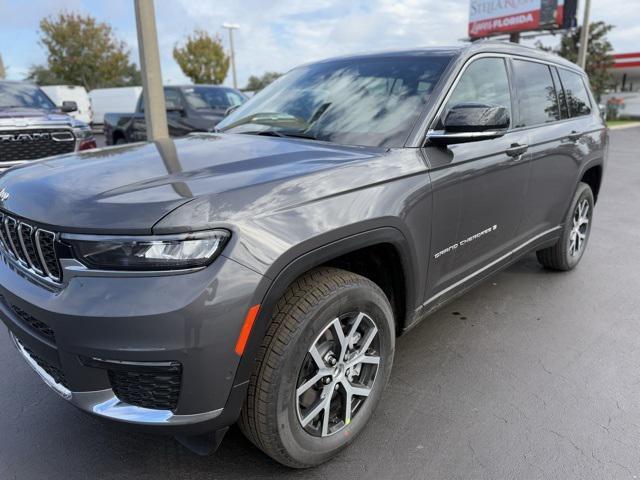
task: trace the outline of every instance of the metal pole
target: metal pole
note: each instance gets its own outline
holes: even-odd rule
[[[147,140],[152,141],[169,137],[167,124],[165,103],[162,79],[153,0],[134,0],[135,11],[143,88],[144,107],[147,135]]]
[[[513,43],[520,43],[520,39],[521,37],[520,32],[515,32],[510,34],[510,42]]]
[[[588,48],[589,36],[589,26],[590,6],[591,0],[585,0],[585,6],[580,41],[578,56],[578,64],[581,68],[585,69],[586,65],[586,61]]]
[[[225,23],[221,27],[228,29],[229,33],[230,53],[230,58],[232,69],[233,83],[233,87],[237,89],[238,88],[237,83],[237,79],[235,59],[235,53],[233,39],[233,30],[240,28],[237,24],[233,24]]]

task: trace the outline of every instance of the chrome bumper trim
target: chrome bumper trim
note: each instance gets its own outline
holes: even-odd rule
[[[222,413],[223,409],[188,415],[176,415],[172,411],[151,409],[130,405],[119,400],[111,389],[85,392],[73,392],[58,383],[34,361],[15,336],[10,334],[18,350],[25,360],[50,388],[80,409],[98,416],[112,420],[128,423],[142,425],[186,425],[198,423],[214,419]]]
[[[40,367],[24,348],[15,336],[11,334],[13,340],[16,347],[25,360],[47,385],[66,400],[71,401],[72,399],[72,392],[68,389],[54,380],[44,369]]]

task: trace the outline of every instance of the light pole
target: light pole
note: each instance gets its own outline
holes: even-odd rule
[[[145,117],[148,141],[153,141],[163,138],[168,138],[168,132],[162,79],[153,0],[135,0],[134,4],[135,10],[143,89],[143,95],[145,107]]]
[[[590,6],[591,0],[585,0],[585,5],[584,14],[581,33],[580,39],[580,43],[578,55],[578,64],[581,68],[585,69],[586,65],[586,60],[588,48],[589,36],[589,24]]]
[[[239,25],[230,23],[224,23],[221,27],[228,29],[229,33],[230,53],[230,57],[232,69],[233,81],[233,87],[237,89],[237,80],[235,60],[235,55],[233,39],[233,30],[239,29]]]

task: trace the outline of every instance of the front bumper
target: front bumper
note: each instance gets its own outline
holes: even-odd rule
[[[207,268],[179,275],[134,277],[113,273],[102,276],[73,276],[58,289],[46,288],[12,260],[0,253],[0,317],[9,329],[19,352],[45,383],[63,397],[82,410],[97,416],[124,423],[153,428],[157,432],[184,435],[201,433],[222,428],[236,420],[246,383],[235,376],[240,359],[233,349],[246,314],[251,306],[260,302],[262,276],[231,260],[222,256]],[[177,402],[173,408],[149,408],[124,401],[118,396],[109,364],[121,369],[131,365],[141,368],[167,363],[180,365],[180,381]]]
[[[25,360],[48,386],[62,397],[84,411],[112,420],[146,426],[171,426],[190,425],[203,422],[208,422],[218,417],[223,412],[222,408],[208,412],[189,415],[177,415],[169,410],[151,409],[128,404],[120,400],[111,388],[96,391],[82,392],[73,392],[63,385],[59,383],[37,363],[15,336],[11,334],[12,339],[19,352]]]

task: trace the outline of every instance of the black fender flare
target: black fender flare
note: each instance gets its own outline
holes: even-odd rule
[[[398,229],[394,227],[379,227],[342,238],[323,245],[298,256],[281,269],[272,281],[266,276],[263,281],[270,282],[260,304],[260,309],[252,329],[239,365],[236,371],[234,385],[239,385],[247,383],[255,366],[255,359],[269,327],[272,313],[278,301],[292,282],[304,273],[337,257],[359,249],[383,243],[389,243],[396,248],[400,256],[404,276],[406,281],[405,306],[406,315],[411,315],[414,310],[417,293],[412,286],[421,284],[416,277],[415,261],[405,235]],[[265,291],[262,287],[258,291]],[[404,322],[405,318],[398,320]]]

